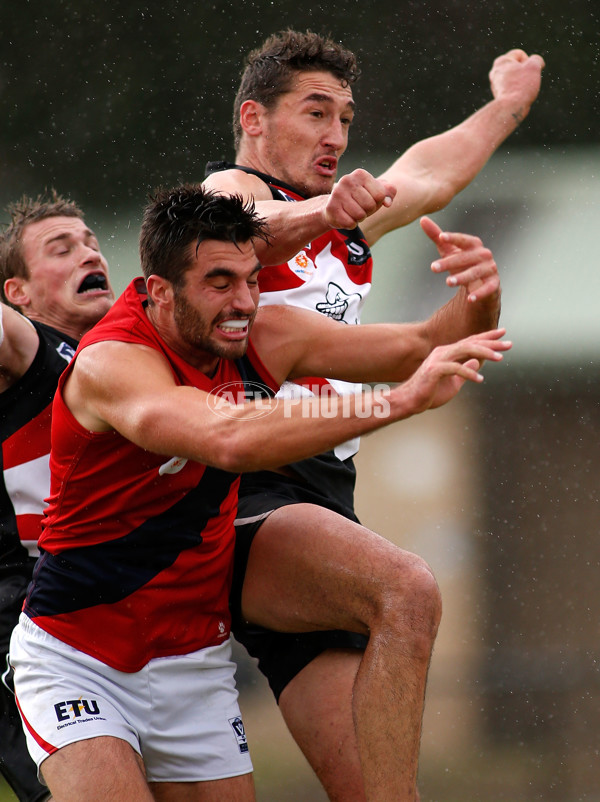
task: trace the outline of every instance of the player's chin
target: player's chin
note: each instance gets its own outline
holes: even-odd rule
[[[248,344],[248,338],[236,342],[222,343],[215,347],[215,351],[218,356],[225,359],[234,360],[238,359],[244,356],[247,350]]]
[[[332,193],[336,178],[334,177],[315,176],[304,188],[304,194],[308,197],[316,197],[322,195],[327,195]]]

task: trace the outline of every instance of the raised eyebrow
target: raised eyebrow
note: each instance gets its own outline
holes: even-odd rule
[[[334,102],[333,96],[321,93],[315,92],[310,94],[304,98],[305,102],[316,102],[330,104]],[[353,112],[355,111],[356,105],[353,101],[349,100],[346,105],[346,107]]]

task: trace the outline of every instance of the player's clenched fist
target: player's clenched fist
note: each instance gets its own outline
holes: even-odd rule
[[[328,224],[331,228],[352,229],[382,206],[390,206],[396,193],[396,189],[393,185],[380,181],[363,169],[358,169],[343,177],[334,186],[325,208],[325,216]]]

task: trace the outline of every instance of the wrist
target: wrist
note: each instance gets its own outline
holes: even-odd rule
[[[523,121],[530,111],[531,103],[526,101],[520,93],[506,93],[494,101],[500,114],[507,124],[511,124],[515,129]]]

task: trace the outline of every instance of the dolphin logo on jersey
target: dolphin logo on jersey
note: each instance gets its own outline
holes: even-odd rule
[[[358,293],[347,294],[339,285],[330,281],[326,295],[326,302],[316,303],[316,310],[338,321],[349,323],[350,321],[343,319],[353,298],[358,298],[360,302],[362,296]],[[358,319],[353,322],[357,323]]]

